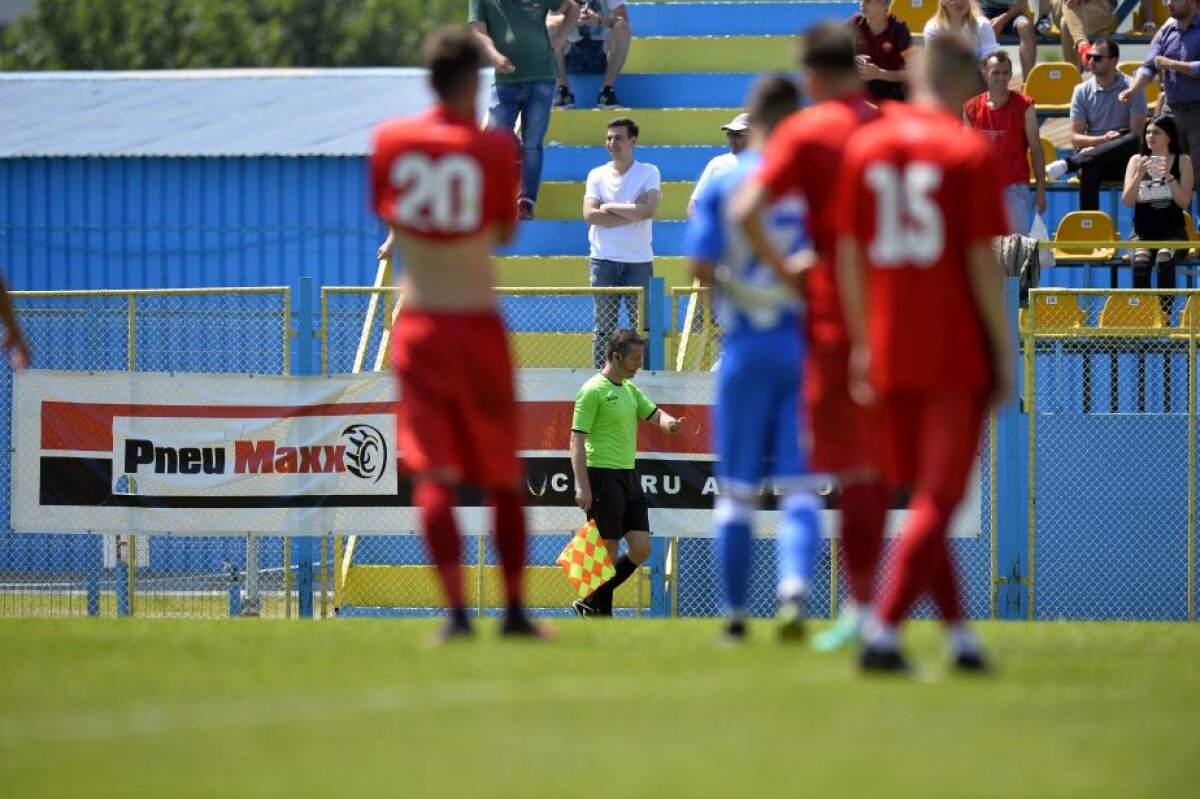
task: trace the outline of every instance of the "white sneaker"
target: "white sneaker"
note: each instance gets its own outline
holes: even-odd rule
[[[1062,177],[1068,170],[1066,160],[1059,159],[1052,162],[1045,167],[1045,176],[1048,181],[1055,181]]]

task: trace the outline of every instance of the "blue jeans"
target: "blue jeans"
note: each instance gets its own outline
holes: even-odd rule
[[[617,326],[620,307],[624,299],[629,329],[638,330],[639,320],[638,303],[635,294],[612,294],[595,295],[594,304],[594,326],[593,357],[595,368],[602,368],[606,361],[605,345],[610,334]],[[593,288],[616,287],[642,287],[644,301],[649,302],[649,290],[653,269],[653,262],[629,263],[593,258],[590,262],[590,283]]]
[[[541,179],[543,156],[543,144],[549,125],[550,115],[556,84],[554,80],[547,80],[493,85],[489,109],[488,128],[513,131],[519,114],[521,118],[521,141],[522,153],[521,198],[536,202]]]
[[[1014,183],[1004,187],[1003,192],[1009,233],[1015,233],[1027,236],[1031,227],[1034,195],[1027,184]]]

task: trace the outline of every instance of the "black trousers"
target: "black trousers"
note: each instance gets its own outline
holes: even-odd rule
[[[1080,210],[1099,210],[1099,198],[1102,182],[1115,180],[1123,182],[1129,159],[1138,152],[1140,143],[1138,138],[1132,133],[1126,133],[1122,135],[1066,159],[1069,170],[1078,172]]]

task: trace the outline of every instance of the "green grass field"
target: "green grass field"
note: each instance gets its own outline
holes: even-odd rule
[[[32,797],[505,797],[1165,797],[1194,796],[1200,772],[1200,624],[986,624],[979,626],[999,668],[992,678],[966,678],[944,670],[941,632],[930,623],[912,626],[909,647],[921,665],[918,679],[863,679],[847,659],[774,643],[769,623],[757,623],[747,647],[719,648],[716,621],[559,621],[557,641],[547,644],[499,642],[489,619],[476,640],[430,652],[423,647],[432,620],[348,620],[325,622],[78,619],[0,621],[0,797]]]

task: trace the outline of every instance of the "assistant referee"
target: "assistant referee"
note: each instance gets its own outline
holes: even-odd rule
[[[576,600],[572,606],[579,616],[612,616],[613,593],[650,555],[648,504],[635,470],[638,420],[643,420],[654,424],[669,434],[678,434],[684,420],[670,415],[650,401],[630,380],[643,365],[645,342],[633,330],[619,329],[609,335],[605,349],[605,364],[601,371],[582,385],[575,398],[570,447],[571,462],[576,488],[576,504],[594,521],[610,554],[616,554],[622,537],[626,542],[626,553],[615,562],[616,574],[585,600]]]

